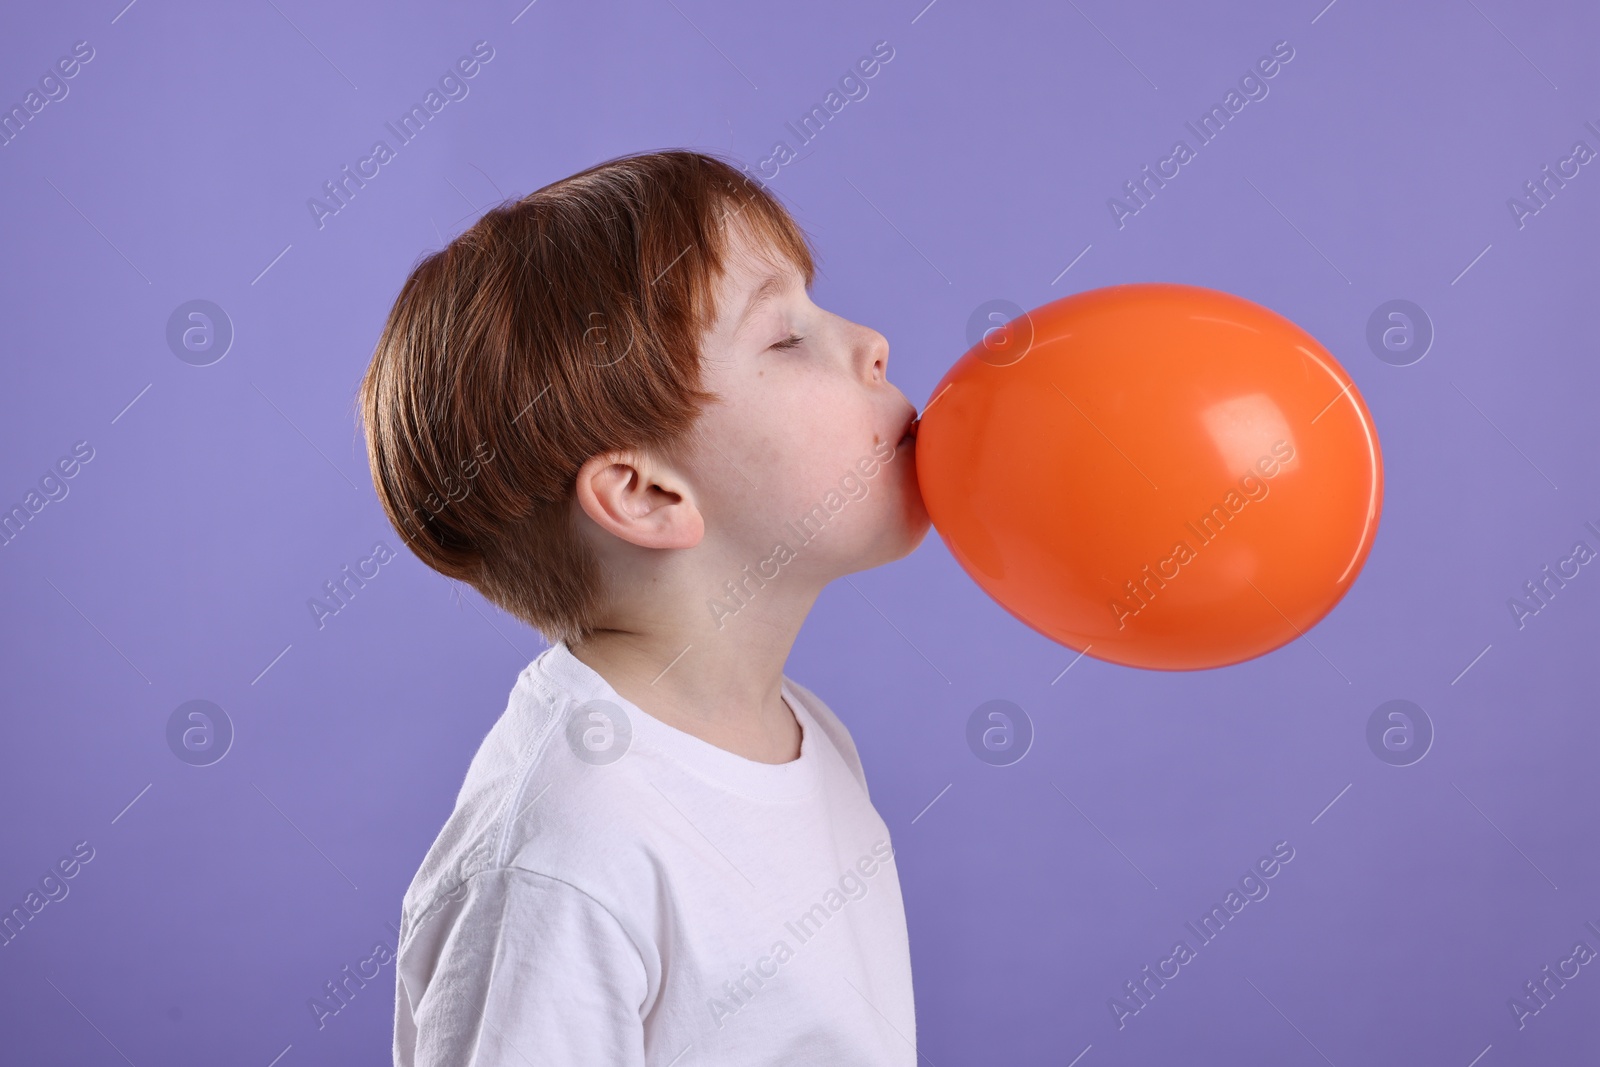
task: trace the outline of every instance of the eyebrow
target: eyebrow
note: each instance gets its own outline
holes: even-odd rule
[[[742,332],[746,323],[759,311],[768,305],[786,290],[793,278],[777,275],[767,275],[762,280],[753,293],[736,326],[736,333]]]

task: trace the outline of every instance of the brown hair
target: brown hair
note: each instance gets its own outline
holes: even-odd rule
[[[721,398],[702,389],[700,339],[717,315],[713,288],[728,256],[730,219],[740,217],[811,284],[816,270],[807,238],[773,195],[737,167],[710,154],[677,150],[619,156],[491,209],[446,247],[419,260],[401,288],[360,387],[359,402],[374,486],[389,520],[424,564],[470,585],[492,602],[541,631],[549,641],[581,642],[597,625],[610,597],[595,554],[574,523],[575,475],[586,459],[611,450],[640,450],[671,458],[685,442],[704,404]]]

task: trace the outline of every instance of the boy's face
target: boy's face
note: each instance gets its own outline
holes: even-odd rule
[[[916,548],[931,526],[917,484],[913,441],[904,437],[917,410],[885,376],[890,346],[879,332],[826,311],[812,302],[797,268],[768,250],[735,218],[726,271],[718,281],[717,320],[702,341],[704,387],[720,394],[726,402],[709,405],[699,419],[694,460],[696,503],[705,520],[705,545],[756,571],[781,540],[795,555],[790,561],[779,558],[759,569],[770,579],[775,568],[825,581],[903,557]]]

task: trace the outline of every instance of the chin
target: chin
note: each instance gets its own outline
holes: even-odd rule
[[[918,503],[917,514],[910,524],[905,539],[905,548],[896,559],[903,558],[916,550],[924,540],[932,527],[931,521],[926,512]]]
[[[880,551],[873,553],[878,557],[872,565],[878,565],[899,560],[911,555],[921,544],[932,527],[930,519],[925,510],[919,497],[913,496],[908,500],[905,508],[891,517],[885,526],[875,547]]]
[[[908,552],[915,549],[922,541],[931,528],[932,524],[915,477],[913,467],[913,474],[906,485],[904,520],[906,526],[912,532]]]
[[[849,546],[848,561],[841,560],[837,575],[858,573],[905,558],[918,548],[932,525],[920,507],[885,513],[863,539],[852,538],[853,544]]]

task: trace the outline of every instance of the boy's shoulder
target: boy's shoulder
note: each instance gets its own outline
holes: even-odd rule
[[[569,746],[565,728],[585,697],[555,683],[541,669],[548,649],[520,672],[504,709],[479,746],[470,763],[452,811],[429,850],[405,894],[404,909],[407,914],[449,896],[476,875],[525,862],[533,844],[559,851],[575,829],[566,815],[577,812],[583,821],[602,820],[618,831],[627,824],[619,816],[628,808],[628,794],[634,785],[626,776],[583,773],[597,765],[568,757],[557,746]]]
[[[625,901],[609,899],[618,886],[643,887],[659,873],[652,842],[678,829],[657,824],[672,811],[638,759],[626,761],[632,727],[613,690],[585,668],[562,645],[547,648],[519,674],[503,712],[482,741],[469,766],[453,808],[406,891],[403,907],[406,933],[425,915],[460,895],[472,877],[510,867],[554,878],[621,910],[629,910]],[[868,787],[856,747],[845,725],[816,693],[785,675],[784,685],[827,740],[821,748],[835,753],[865,794]]]

